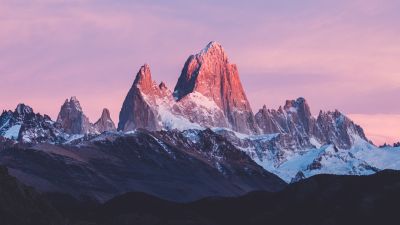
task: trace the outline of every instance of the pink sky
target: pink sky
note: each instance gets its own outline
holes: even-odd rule
[[[173,88],[187,57],[203,48],[210,40],[221,42],[233,62],[237,64],[246,91],[255,112],[264,104],[275,109],[286,100],[303,96],[308,100],[315,115],[320,109],[327,110],[338,109],[348,114],[365,128],[371,139],[379,144],[400,139],[398,124],[400,112],[400,104],[395,103],[400,97],[400,25],[400,2],[396,0],[340,0],[336,1],[314,0],[296,1],[292,0],[260,1],[193,1],[173,0],[169,1],[87,0],[2,0],[0,6],[0,109],[14,109],[17,103],[22,102],[29,104],[38,112],[45,113],[55,119],[63,101],[70,96],[77,96],[90,119],[94,121],[99,117],[103,107],[109,108],[116,122],[123,100],[134,79],[134,75],[142,64],[149,63],[155,79],[165,81],[169,87]],[[381,126],[375,121],[385,121],[386,126]]]

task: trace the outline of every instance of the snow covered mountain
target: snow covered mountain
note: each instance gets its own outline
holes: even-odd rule
[[[353,174],[362,175],[371,174],[383,169],[400,169],[400,150],[396,148],[377,148],[365,136],[363,129],[337,110],[325,112],[321,111],[318,116],[314,117],[306,100],[302,98],[287,100],[283,106],[276,109],[269,109],[265,106],[254,115],[242,86],[236,65],[230,64],[227,55],[220,44],[212,42],[197,54],[189,56],[185,64],[173,92],[162,82],[158,84],[153,80],[149,65],[145,64],[139,70],[121,108],[117,132],[108,110],[104,109],[101,117],[94,125],[86,117],[78,100],[74,97],[65,101],[55,122],[45,115],[35,114],[31,108],[22,104],[14,111],[4,111],[0,118],[0,137],[22,143],[68,145],[68,148],[78,148],[94,140],[113,143],[128,134],[133,134],[142,129],[162,135],[163,140],[158,142],[161,147],[169,146],[189,151],[196,149],[202,152],[201,159],[208,159],[214,168],[220,168],[223,174],[224,165],[218,161],[225,153],[215,152],[219,145],[232,145],[227,149],[238,149],[246,154],[255,162],[268,171],[275,173],[287,182],[293,182],[320,173],[339,174]],[[206,132],[211,138],[225,140],[213,145],[205,144],[209,141],[203,137]]]
[[[186,62],[174,90],[174,97],[179,100],[183,99],[188,96],[194,93],[200,94],[209,100],[214,102],[217,107],[221,109],[227,121],[227,126],[223,127],[228,127],[235,131],[243,133],[257,133],[258,131],[254,119],[253,113],[241,83],[237,67],[235,64],[230,64],[229,60],[224,50],[220,44],[215,42],[210,42],[201,52],[195,55],[191,55]]]
[[[299,98],[296,100],[287,100],[283,108],[281,107],[277,110],[271,109],[273,110],[267,109],[265,105],[256,115],[256,121],[263,133],[276,133],[287,134],[291,136],[295,142],[297,149],[323,144],[332,143],[341,148],[350,148],[354,143],[353,135],[357,136],[367,141],[363,129],[337,110],[333,112],[320,112],[317,118],[315,118],[311,115],[311,111],[307,101],[303,98]]]
[[[242,133],[257,133],[258,131],[251,108],[241,84],[236,66],[229,63],[228,59],[220,44],[211,41],[200,53],[190,56],[185,64],[179,79],[173,93],[167,88],[163,82],[158,85],[152,79],[149,65],[145,64],[138,72],[134,82],[126,97],[120,113],[120,119],[118,129],[125,131],[133,130],[137,128],[143,128],[151,130],[166,129],[203,129],[209,127],[226,127]]]
[[[61,108],[57,121],[53,121],[48,115],[42,115],[38,113],[35,113],[31,107],[24,104],[19,104],[14,111],[3,111],[0,117],[0,136],[13,141],[24,143],[45,143],[60,144],[69,142],[77,138],[81,138],[87,135],[97,135],[103,132],[116,130],[115,126],[111,118],[108,110],[104,108],[101,118],[94,124],[90,123],[88,118],[84,114],[79,102],[76,97],[71,97],[70,101],[67,99]]]
[[[375,146],[358,136],[352,136],[353,144],[349,149],[341,148],[331,143],[327,143],[323,144],[316,142],[311,146],[298,146],[295,138],[287,134],[281,133],[258,135],[245,135],[223,129],[214,129],[215,132],[225,137],[232,143],[240,149],[248,154],[251,158],[265,169],[276,174],[287,182],[292,182],[318,174],[359,175],[368,175],[384,169],[400,169],[400,151],[393,150],[392,148],[382,149]],[[389,154],[391,158],[389,161]]]
[[[355,174],[370,174],[387,167],[381,165],[377,167],[372,165],[370,161],[353,154],[352,150],[357,149],[363,151],[380,151],[366,137],[361,127],[356,124],[338,110],[325,112],[321,111],[317,117],[312,116],[310,108],[305,99],[287,100],[283,107],[276,109],[269,109],[265,106],[254,115],[253,114],[240,81],[236,65],[230,64],[226,54],[220,44],[211,41],[200,53],[190,56],[186,62],[173,93],[162,82],[159,86],[152,80],[149,66],[145,65],[140,70],[121,110],[119,130],[128,131],[140,128],[152,130],[171,129],[185,130],[190,129],[204,129],[210,127],[219,134],[227,138],[236,146],[245,152],[266,169],[279,175],[288,182],[320,173]]]
[[[14,111],[5,111],[1,114],[0,119],[0,136],[12,140],[22,142],[32,142],[36,143],[41,142],[49,142],[53,143],[58,142],[65,140],[65,136],[63,131],[60,125],[51,120],[49,116],[34,113],[32,108],[23,104],[19,104]]]
[[[309,106],[303,97],[296,100],[287,100],[285,105],[277,110],[268,109],[264,106],[255,116],[257,123],[264,134],[258,135],[244,135],[224,129],[215,129],[216,132],[226,137],[236,146],[244,151],[267,170],[278,175],[287,182],[291,182],[318,174],[343,174],[368,175],[383,169],[400,169],[400,164],[384,163],[375,164],[376,160],[380,161],[378,155],[384,156],[387,152],[373,145],[365,136],[363,129],[337,110],[325,112],[320,112],[317,118],[313,117]],[[400,152],[392,151],[391,156],[400,160]],[[378,156],[375,160],[371,155]]]

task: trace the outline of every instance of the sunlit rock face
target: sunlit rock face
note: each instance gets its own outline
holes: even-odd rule
[[[215,103],[215,102],[196,92],[191,93],[179,100],[175,100],[172,93],[162,81],[158,86],[152,77],[149,65],[145,64],[141,68],[137,74],[134,82],[124,101],[120,114],[120,121],[118,126],[118,130],[125,131],[131,131],[140,128],[151,130],[170,129],[177,129],[181,130],[190,129],[203,129],[207,127],[227,127],[228,124],[223,112]]]
[[[229,127],[236,131],[244,133],[256,133],[258,130],[255,124],[254,116],[241,83],[236,65],[230,64],[228,58],[221,45],[215,42],[211,42],[198,54],[190,56],[187,60],[174,90],[174,97],[179,100],[192,93],[196,92],[215,102],[215,103],[223,112],[228,122]]]
[[[168,90],[164,89],[164,85],[157,86],[155,82],[152,79],[149,65],[145,63],[140,69],[136,76],[135,80],[124,101],[122,108],[120,112],[119,119],[118,130],[127,131],[133,130],[139,128],[144,128],[150,130],[157,130],[161,128],[157,117],[158,113],[154,107],[156,103],[156,99],[161,98],[167,94]]]

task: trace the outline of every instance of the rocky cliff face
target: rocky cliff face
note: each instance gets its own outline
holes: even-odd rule
[[[133,130],[139,128],[145,128],[149,130],[156,130],[161,128],[158,117],[158,113],[154,107],[152,107],[156,105],[156,99],[160,98],[164,89],[164,85],[157,86],[156,84],[152,79],[149,64],[144,64],[146,65],[142,66],[136,76],[135,80],[124,101],[122,108],[120,112],[119,119],[118,130],[127,131]]]
[[[254,117],[240,80],[238,71],[236,65],[230,64],[228,58],[221,45],[215,42],[211,42],[198,54],[190,56],[186,62],[178,81],[174,90],[174,96],[179,100],[192,93],[198,92],[215,103],[223,112],[231,128],[236,131],[244,133],[256,133],[258,130],[255,124]]]
[[[297,143],[296,148],[308,147],[316,141],[323,145],[324,144],[334,144],[340,148],[349,148],[354,144],[355,138],[359,138],[368,141],[361,127],[357,125],[344,115],[338,111],[330,112],[320,112],[319,116],[316,118],[311,115],[310,107],[309,106],[304,98],[299,98],[296,100],[287,100],[285,106],[281,107],[277,110],[272,110],[268,109],[264,106],[255,116],[258,125],[264,134],[270,134],[274,133],[289,134]]]
[[[89,121],[88,117],[83,113],[80,103],[76,97],[71,97],[69,101],[68,98],[62,106],[57,119],[57,122],[60,123],[66,133],[71,134],[87,134],[95,131],[94,130],[93,126]]]
[[[106,131],[115,131],[116,129],[115,125],[111,118],[109,110],[105,108],[102,113],[101,117],[100,118],[94,125],[95,128],[97,132],[102,133]]]
[[[325,142],[334,144],[340,148],[349,148],[359,139],[367,141],[369,140],[366,137],[362,128],[347,117],[343,114],[337,110],[333,111],[324,112],[320,111],[320,112],[316,121],[317,121],[318,132],[314,134],[317,138],[318,137]]]
[[[313,134],[316,129],[315,127],[316,121],[311,115],[310,108],[308,104],[304,98],[299,98],[296,100],[287,100],[283,108],[281,107],[277,110],[272,109],[272,110],[266,108],[265,106],[255,115],[256,121],[258,125],[264,134],[270,134],[274,133],[287,134],[291,136],[296,144],[297,147],[311,147],[309,139]]]

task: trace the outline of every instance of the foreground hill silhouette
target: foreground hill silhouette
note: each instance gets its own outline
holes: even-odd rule
[[[7,168],[0,166],[0,224],[5,225],[51,225],[62,224],[65,222],[61,215],[56,211],[46,199],[33,189],[22,184],[14,177],[10,176]]]
[[[121,196],[107,203],[100,208],[98,212],[105,224],[113,224],[112,221],[119,220],[118,224],[130,224],[124,222],[124,218],[135,215],[140,215],[144,218],[152,216],[163,224],[180,224],[180,220],[187,224],[211,224],[225,225],[240,224],[256,225],[269,224],[283,225],[296,224],[320,225],[327,224],[398,224],[398,206],[400,199],[400,173],[393,171],[384,171],[375,175],[364,177],[349,176],[319,175],[289,186],[284,191],[277,193],[259,192],[251,193],[245,196],[236,198],[211,198],[188,204],[175,205],[135,193]],[[148,203],[148,207],[142,207],[140,202]],[[151,209],[155,207],[155,212]],[[130,221],[135,223],[134,219]]]
[[[2,200],[0,204],[0,214],[3,224],[21,225],[26,224],[79,225],[126,225],[130,224],[151,225],[161,224],[174,225],[182,224],[211,225],[234,225],[238,224],[259,225],[265,224],[278,225],[288,225],[297,224],[301,225],[348,224],[378,224],[393,225],[398,224],[398,206],[400,199],[400,172],[387,170],[368,176],[353,176],[319,175],[288,186],[285,190],[276,193],[264,192],[253,192],[241,197],[226,198],[214,197],[188,203],[178,203],[161,199],[144,193],[134,192],[124,194],[102,204],[95,203],[91,201],[79,201],[68,195],[56,193],[49,193],[42,195],[20,184],[1,168],[0,179],[0,196]]]

